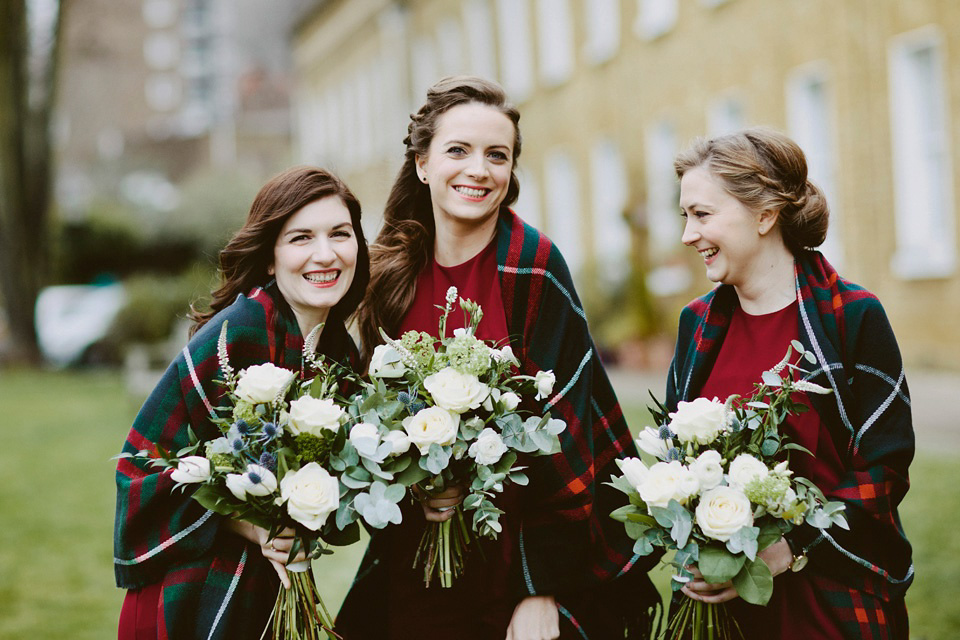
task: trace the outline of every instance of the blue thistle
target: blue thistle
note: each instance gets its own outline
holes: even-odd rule
[[[243,452],[246,448],[246,444],[241,436],[231,439],[230,444],[232,449],[234,453],[238,453]]]
[[[259,440],[262,442],[268,442],[276,438],[279,434],[279,428],[274,422],[265,422],[262,427],[262,432]]]
[[[272,471],[276,471],[277,460],[276,456],[268,452],[263,452],[260,457],[259,462],[260,465]]]
[[[260,484],[262,481],[262,477],[257,473],[252,471],[247,474],[250,481],[254,484]]]
[[[672,447],[667,453],[667,461],[681,461],[681,454],[680,450],[676,447]]]
[[[409,407],[411,414],[415,414],[427,407],[426,406],[426,403],[422,401],[418,401],[410,404]]]
[[[397,400],[402,403],[409,408],[413,400],[412,396],[408,392],[404,391],[400,391],[397,396]]]
[[[658,433],[658,437],[663,440],[667,440],[675,437],[675,434],[670,430],[668,426],[664,425],[659,428]]]
[[[243,435],[247,435],[251,432],[251,428],[249,424],[245,421],[241,419],[235,422],[234,426],[239,434]]]

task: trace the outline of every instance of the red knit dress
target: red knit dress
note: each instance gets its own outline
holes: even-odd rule
[[[703,397],[725,399],[733,393],[748,397],[764,371],[772,368],[782,359],[791,341],[799,338],[798,323],[798,305],[796,301],[784,309],[764,315],[748,315],[738,305],[710,374],[699,395]],[[780,639],[785,640],[837,639],[842,640],[843,636],[827,607],[820,601],[808,569],[795,573],[788,571],[775,578],[773,596],[766,607],[751,605],[738,598],[729,603],[746,638]],[[792,452],[789,466],[796,476],[806,477],[822,488],[833,487],[843,472],[839,445],[833,441],[826,427],[804,396],[801,401],[811,408],[808,412],[793,416],[786,422],[785,431],[789,438],[814,453],[813,457],[800,452]]]
[[[420,506],[409,501],[402,503],[403,522],[376,534],[388,537],[388,638],[449,639],[471,639],[504,638],[515,603],[509,596],[508,580],[519,529],[519,501],[516,486],[508,485],[495,502],[507,512],[500,519],[505,528],[496,541],[481,540],[482,555],[474,548],[465,560],[465,573],[454,580],[453,588],[443,589],[435,580],[428,589],[424,587],[422,568],[413,569],[413,560],[426,523]],[[477,331],[477,338],[507,344],[508,331],[497,271],[496,242],[491,242],[480,254],[459,265],[444,268],[433,259],[418,278],[416,296],[400,327],[400,333],[415,330],[436,334],[444,303],[448,288],[455,285],[459,296],[480,303],[484,314]],[[447,333],[464,326],[464,314],[456,304],[447,321]]]

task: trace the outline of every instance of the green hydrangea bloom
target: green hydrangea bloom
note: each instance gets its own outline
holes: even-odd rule
[[[218,453],[209,456],[212,466],[217,469],[223,471],[235,470],[233,455],[228,454]]]
[[[760,505],[772,510],[781,503],[790,488],[790,482],[788,478],[781,476],[773,475],[769,475],[761,479],[754,479],[745,486],[745,494],[752,503]]]
[[[235,423],[242,420],[252,427],[256,427],[259,423],[260,419],[255,409],[255,405],[238,399],[236,406],[234,407],[232,416]]]
[[[465,334],[456,337],[447,343],[446,354],[449,366],[464,374],[470,374],[480,377],[489,370],[491,360],[489,348],[473,335]]]
[[[324,465],[329,457],[333,438],[323,438],[307,433],[301,433],[296,436],[295,442],[297,453],[303,464],[314,462]]]
[[[409,331],[402,335],[399,342],[415,359],[417,368],[422,369],[428,369],[435,357],[434,340],[432,336],[425,332]]]

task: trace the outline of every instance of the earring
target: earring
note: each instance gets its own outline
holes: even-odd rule
[[[427,184],[427,176],[421,176],[421,179],[424,184]]]

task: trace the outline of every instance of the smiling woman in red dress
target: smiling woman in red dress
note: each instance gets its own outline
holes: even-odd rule
[[[812,410],[789,418],[784,430],[814,455],[791,455],[791,469],[814,482],[829,500],[844,501],[850,531],[831,528],[827,533],[804,524],[759,553],[775,577],[772,601],[764,608],[743,603],[732,584],[706,584],[699,575],[682,589],[685,596],[705,602],[729,602],[747,638],[781,639],[908,638],[904,594],[913,577],[910,548],[896,511],[908,488],[908,467],[915,449],[908,392],[896,340],[878,299],[861,287],[842,279],[815,248],[825,240],[829,212],[822,192],[808,180],[804,154],[792,140],[773,130],[758,128],[696,143],[676,159],[675,168],[681,183],[680,207],[686,220],[682,241],[702,255],[708,279],[720,286],[687,306],[681,315],[677,349],[668,379],[667,408],[673,411],[680,400],[749,393],[764,371],[776,365],[792,340],[798,340],[818,359],[810,378],[834,393],[800,398]]]
[[[550,241],[507,208],[516,200],[519,187],[514,171],[520,151],[519,116],[496,83],[473,77],[445,78],[428,91],[426,103],[411,118],[405,160],[387,201],[383,228],[371,249],[371,287],[361,309],[360,328],[366,354],[381,342],[380,327],[393,337],[411,329],[436,333],[440,305],[449,286],[483,305],[478,337],[510,344],[524,374],[553,369],[557,378],[556,394],[527,408],[566,420],[559,455],[531,460],[529,487],[510,486],[498,500],[505,529],[496,541],[482,541],[483,553],[472,551],[465,561],[465,572],[450,589],[424,588],[422,574],[411,567],[426,520],[439,521],[454,515],[436,508],[460,503],[464,490],[456,488],[422,505],[407,505],[402,524],[373,533],[369,551],[337,620],[337,629],[349,640],[405,638],[520,640],[557,638],[622,639],[628,620],[636,630],[658,598],[632,552],[632,542],[608,515],[621,499],[606,483],[618,457],[636,455],[634,444],[591,340],[584,315],[563,258]]]

